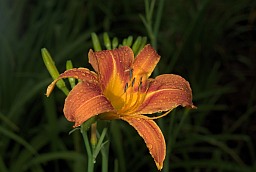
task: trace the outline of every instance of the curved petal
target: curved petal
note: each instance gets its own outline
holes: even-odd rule
[[[111,50],[106,50],[102,51],[94,52],[90,50],[88,55],[89,57],[89,61],[97,73],[98,73],[101,85],[103,91],[105,96],[110,100],[117,109],[120,103],[121,99],[117,100],[124,92],[125,86],[129,79],[130,75],[130,68],[132,63],[134,59],[134,55],[131,49],[132,48],[126,47],[128,46],[124,46],[117,49]]]
[[[185,79],[180,76],[171,74],[163,74],[165,75],[160,75],[153,80],[151,81],[150,85],[143,102],[137,109],[135,113],[136,114],[150,114],[158,112],[170,110],[180,105],[184,107],[187,106],[192,108],[196,108],[195,107],[192,102],[192,91],[189,84]]]
[[[64,114],[66,118],[70,121],[75,122],[74,128],[75,127],[77,127],[90,118],[101,113],[112,111],[113,111],[113,108],[111,104],[107,99],[101,92],[101,90],[99,86],[92,83],[84,82],[80,82],[71,90],[67,97],[65,101],[64,108]]]
[[[148,77],[150,76],[158,62],[159,62],[160,58],[160,57],[151,45],[148,44],[142,49],[136,57],[134,61],[134,63],[132,67],[133,69],[134,76],[146,75]]]
[[[150,153],[154,160],[158,169],[161,170],[163,166],[163,162],[165,158],[166,152],[166,145],[164,137],[160,129],[154,121],[149,119],[138,118],[126,117],[128,116],[120,118],[126,121],[132,126],[136,129],[139,134],[144,140],[148,148]]]
[[[46,92],[46,96],[48,97],[52,91],[55,85],[60,79],[72,77],[73,78],[80,79],[80,80],[92,83],[98,83],[98,81],[96,73],[89,70],[90,69],[84,68],[75,68],[68,70],[63,73],[59,75],[59,77],[52,82],[48,87]]]

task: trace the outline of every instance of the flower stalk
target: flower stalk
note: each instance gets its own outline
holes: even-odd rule
[[[86,149],[88,158],[88,166],[87,171],[89,172],[93,172],[94,170],[94,166],[96,162],[97,157],[99,154],[99,152],[101,152],[102,158],[102,172],[107,172],[108,170],[108,154],[109,142],[107,141],[103,142],[105,137],[107,133],[107,128],[105,128],[103,129],[101,134],[98,140],[97,133],[97,124],[96,119],[97,118],[93,117],[92,118],[82,124],[80,128],[81,134],[82,134]],[[91,130],[91,135],[89,140],[88,133],[89,127]]]
[[[84,124],[81,125],[81,130],[80,130],[83,137],[83,138],[85,145],[87,153],[88,159],[88,165],[87,172],[93,172],[94,170],[94,160],[91,147],[89,141],[89,139],[87,133],[87,126],[84,126]]]

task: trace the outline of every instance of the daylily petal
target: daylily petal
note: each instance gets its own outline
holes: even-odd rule
[[[162,74],[164,75],[160,75],[153,80],[151,82],[148,90],[144,100],[134,113],[135,114],[150,114],[158,112],[170,110],[180,105],[184,107],[188,106],[192,108],[196,108],[195,107],[192,102],[192,92],[189,84],[185,79],[180,76],[171,74]]]
[[[94,84],[95,83],[84,82],[80,82],[71,90],[65,101],[64,108],[64,114],[66,118],[70,121],[75,122],[74,128],[75,127],[77,127],[90,118],[96,115],[106,112],[112,111],[114,110],[111,104],[107,99],[101,92],[101,90],[99,86]]]
[[[49,96],[53,89],[55,85],[60,79],[72,77],[73,78],[80,79],[80,80],[92,83],[98,83],[98,81],[96,73],[86,68],[75,68],[68,70],[63,73],[59,75],[59,77],[52,82],[48,87],[46,93],[47,97]]]
[[[126,121],[132,126],[136,129],[139,134],[144,140],[149,150],[149,151],[153,158],[155,162],[158,169],[161,170],[163,166],[163,162],[165,158],[166,152],[166,145],[164,137],[160,129],[154,121],[149,119],[137,118],[128,117],[124,117],[120,119],[122,119]]]
[[[160,57],[157,53],[153,48],[152,46],[148,44],[142,49],[136,57],[132,66],[133,70],[133,73],[135,77],[138,76],[145,75],[148,77],[150,76],[158,62],[159,62],[160,58]]]
[[[88,55],[89,57],[89,61],[93,67],[96,72],[98,73],[101,86],[105,96],[111,101],[113,106],[117,109],[120,108],[120,101],[122,105],[122,100],[119,98],[124,92],[125,85],[128,81],[130,76],[129,71],[132,63],[134,59],[134,55],[131,49],[132,48],[126,47],[128,46],[124,46],[117,49],[111,50],[107,50],[96,52],[92,52],[94,51],[90,50]]]

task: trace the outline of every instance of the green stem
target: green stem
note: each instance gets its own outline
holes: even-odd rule
[[[88,157],[88,168],[87,172],[93,172],[94,170],[94,160],[92,152],[90,145],[89,139],[87,135],[87,133],[82,124],[81,126],[81,131],[85,145]]]
[[[153,44],[155,49],[157,49],[157,41],[159,30],[160,25],[163,12],[164,2],[164,0],[159,0],[158,3],[158,7],[155,21],[153,30],[154,32],[154,38],[156,39],[152,40],[154,44]]]
[[[107,128],[104,128],[101,134],[96,146],[93,150],[93,155],[94,161],[98,155],[98,154],[104,145],[106,143],[103,143],[103,141],[107,131]]]
[[[102,147],[101,151],[102,159],[102,172],[108,172],[108,157],[109,143],[107,143]]]

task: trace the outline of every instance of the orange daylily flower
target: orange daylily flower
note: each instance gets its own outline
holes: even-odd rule
[[[78,79],[81,81],[71,90],[65,101],[64,108],[64,114],[68,121],[76,122],[74,127],[80,126],[85,121],[94,116],[99,115],[99,119],[121,119],[127,122],[136,129],[139,134],[144,140],[155,162],[158,169],[162,169],[166,153],[166,145],[164,137],[159,127],[153,120],[163,116],[179,105],[186,107],[194,108],[192,101],[192,92],[189,84],[185,79],[180,76],[172,74],[165,74],[157,76],[155,79],[149,78],[155,67],[160,59],[160,57],[150,45],[146,45],[135,58],[132,49],[126,46],[123,46],[117,49],[94,52],[90,50],[88,55],[90,63],[96,72],[91,71],[86,68],[79,68],[67,70],[49,85],[47,91],[46,95],[49,96],[54,86],[59,79],[71,77]],[[164,111],[168,111],[164,115],[153,117],[147,116],[143,114],[150,114]]]

